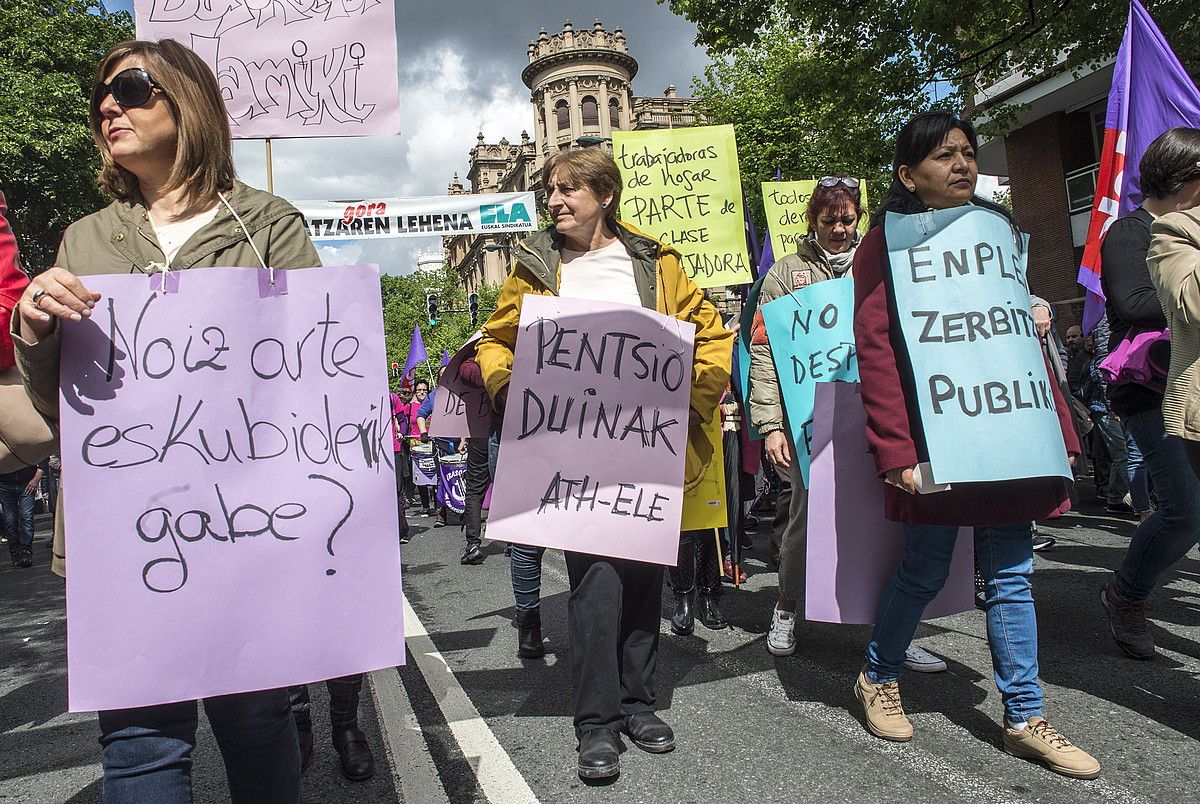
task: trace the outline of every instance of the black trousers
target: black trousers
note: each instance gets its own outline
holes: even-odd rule
[[[577,738],[594,729],[621,730],[625,715],[653,710],[656,700],[654,680],[658,651],[663,569],[660,565],[579,553],[565,553],[571,591],[568,602],[569,639],[575,710],[574,722]]]
[[[468,439],[467,456],[467,464],[465,476],[465,505],[464,520],[465,540],[468,545],[480,543],[482,530],[482,506],[488,483],[491,479],[488,455],[488,438],[473,437]]]
[[[357,726],[360,693],[364,677],[362,673],[328,680],[326,682],[330,698],[330,719],[333,730]],[[292,714],[299,731],[312,731],[312,725],[309,694],[307,685],[289,687]]]

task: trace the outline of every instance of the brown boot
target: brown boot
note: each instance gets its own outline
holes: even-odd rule
[[[901,742],[912,740],[913,729],[903,710],[897,681],[874,684],[867,677],[864,670],[858,676],[855,693],[863,706],[867,728],[873,734],[884,739]]]

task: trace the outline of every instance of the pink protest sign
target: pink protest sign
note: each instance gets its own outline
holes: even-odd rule
[[[400,132],[394,3],[377,0],[134,0],[138,39],[173,39],[197,52],[214,72],[223,93],[234,138],[253,138],[394,135]]]
[[[71,711],[133,707],[302,683],[403,664],[404,654],[396,498],[378,268],[371,266],[280,271],[273,287],[260,269],[216,268],[178,272],[163,294],[143,275],[86,277],[87,286],[103,295],[90,320],[63,324],[60,399],[65,518],[71,565],[67,584],[69,697]]]
[[[480,335],[476,334],[453,356],[437,385],[435,411],[431,419],[430,430],[432,435],[442,437],[488,437],[494,415],[490,399],[485,389],[466,383],[460,374],[461,364],[475,356],[475,343]]]
[[[672,565],[676,564],[683,499],[682,489],[695,326],[641,307],[567,298],[526,295],[523,303],[488,526],[489,539]]]
[[[816,384],[808,514],[805,617],[810,620],[851,624],[873,624],[880,599],[899,565],[904,549],[903,525],[884,519],[883,481],[879,479],[865,439],[866,413],[862,406],[858,383],[820,383]],[[925,609],[926,620],[971,610],[974,605],[972,529],[963,527],[956,542],[950,574],[941,592]]]

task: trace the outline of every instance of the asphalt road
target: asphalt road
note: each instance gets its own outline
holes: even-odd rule
[[[918,632],[918,643],[947,659],[950,670],[939,675],[906,674],[901,688],[917,737],[904,746],[875,739],[864,730],[852,687],[869,629],[801,622],[796,655],[776,659],[765,651],[765,634],[775,596],[775,574],[765,565],[765,528],[749,558],[750,582],[722,600],[733,629],[679,638],[663,629],[658,674],[661,714],[674,726],[679,748],[669,755],[649,755],[631,746],[622,756],[622,776],[611,786],[587,787],[576,777],[570,685],[566,670],[566,573],[560,553],[547,552],[543,582],[543,618],[550,653],[541,661],[518,660],[507,565],[499,544],[486,544],[487,560],[480,566],[460,566],[458,528],[422,529],[430,520],[415,519],[417,537],[404,550],[409,665],[373,674],[362,718],[377,748],[381,773],[366,785],[352,785],[337,777],[333,752],[326,747],[305,779],[306,801],[514,802],[871,801],[1186,801],[1200,792],[1200,563],[1195,550],[1169,573],[1151,609],[1161,656],[1148,663],[1125,659],[1112,642],[1098,602],[1099,587],[1123,554],[1133,522],[1109,517],[1085,502],[1081,512],[1041,526],[1059,545],[1035,559],[1042,675],[1051,722],[1104,763],[1104,774],[1092,783],[1065,779],[1000,751],[1001,702],[992,681],[982,613],[973,612],[929,622]],[[62,586],[44,570],[10,570],[5,561],[0,581],[0,801],[97,801],[99,772],[94,716],[65,714]],[[197,801],[225,799],[219,756],[204,727],[196,765]],[[314,687],[315,712],[323,713],[324,692]]]

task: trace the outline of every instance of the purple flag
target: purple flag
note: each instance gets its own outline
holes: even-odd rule
[[[1104,312],[1104,298],[1101,282],[1101,245],[1104,236],[1114,220],[1138,207],[1144,199],[1139,184],[1139,163],[1146,149],[1158,136],[1175,126],[1200,127],[1200,94],[1150,15],[1137,0],[1132,0],[1126,29],[1116,60],[1106,115],[1104,143],[1090,225],[1078,282],[1088,291],[1082,329],[1089,332]]]
[[[761,248],[755,226],[751,216],[749,207],[747,202],[743,199],[744,215],[744,223],[746,232],[747,244],[752,261],[757,264],[761,257]]]
[[[450,363],[451,359],[448,349],[444,348],[441,363],[441,367],[446,367]]]
[[[757,277],[760,278],[766,274],[775,262],[772,243],[769,230],[769,222],[768,227],[763,248],[757,268]]]
[[[411,341],[409,352],[401,379],[401,385],[406,384],[411,381],[411,377],[412,373],[417,366],[427,361],[428,357],[421,333],[419,329],[419,325],[414,325],[414,330]]]
[[[775,262],[775,257],[773,253],[772,239],[770,233],[770,224],[768,220],[766,226],[765,241],[758,260],[756,276],[760,278],[766,274]],[[777,169],[774,177],[774,181],[782,181],[782,176],[781,171]]]

